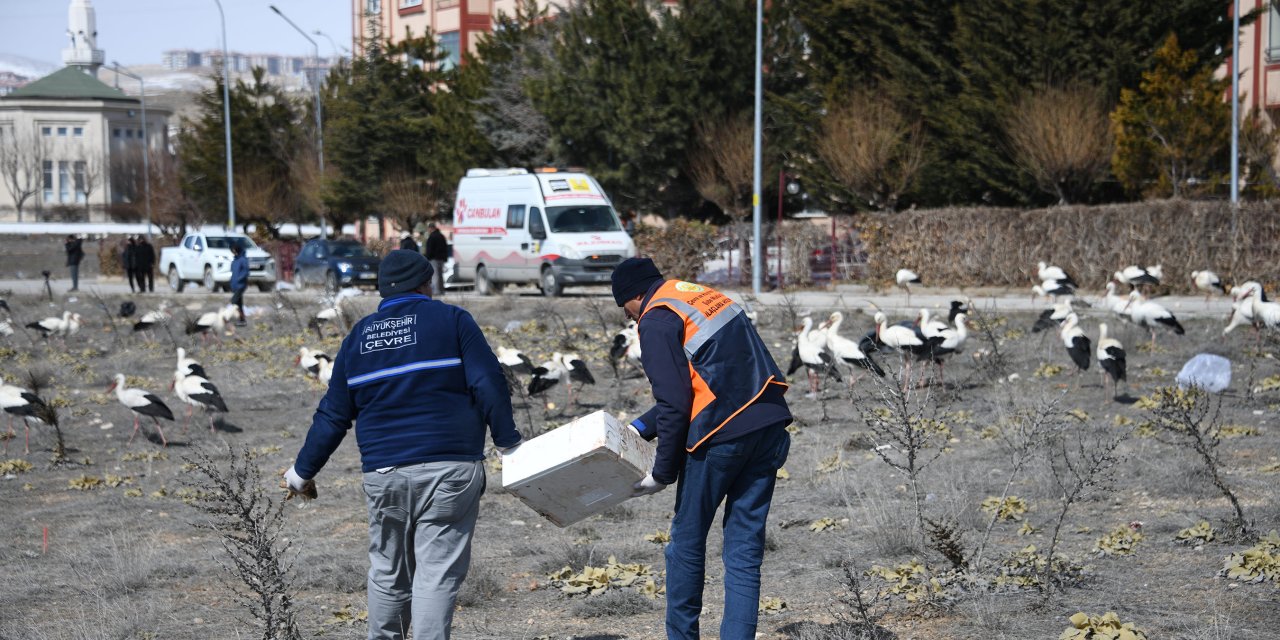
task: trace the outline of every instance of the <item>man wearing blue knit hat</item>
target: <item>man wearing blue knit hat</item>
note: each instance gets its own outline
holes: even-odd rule
[[[699,618],[703,603],[706,539],[720,503],[725,504],[723,549],[725,601],[719,636],[722,640],[753,640],[756,632],[766,522],[778,469],[784,464],[791,443],[785,428],[793,420],[783,395],[788,385],[741,305],[716,290],[690,282],[667,280],[649,258],[631,258],[620,263],[611,277],[614,300],[637,325],[644,368],[657,403],[631,424],[646,439],[659,438],[653,471],[633,487],[635,497],[655,493],[677,482],[674,516],[665,553],[667,576],[666,632],[669,639],[699,639]]]
[[[414,640],[448,639],[456,596],[469,568],[472,537],[485,484],[483,462],[486,426],[495,445],[505,454],[519,444],[505,378],[496,359],[474,319],[465,310],[430,298],[433,267],[418,251],[394,250],[380,262],[378,288],[383,299],[377,311],[359,321],[345,339],[334,361],[332,378],[293,467],[283,473],[290,496],[316,497],[314,478],[354,424],[362,463],[364,491],[369,513],[368,638],[402,640],[412,627]]]

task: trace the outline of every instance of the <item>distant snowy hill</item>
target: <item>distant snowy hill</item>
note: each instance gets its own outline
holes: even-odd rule
[[[60,65],[39,60],[28,58],[20,55],[0,52],[0,72],[7,71],[33,79],[37,79],[53,72],[60,68]]]

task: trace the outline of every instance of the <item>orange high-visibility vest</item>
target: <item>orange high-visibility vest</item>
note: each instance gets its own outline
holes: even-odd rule
[[[693,452],[740,412],[759,398],[770,384],[787,387],[781,372],[741,306],[722,293],[705,286],[671,279],[659,288],[642,311],[641,316],[655,308],[668,308],[684,321],[684,351],[689,363],[693,395],[686,449]]]

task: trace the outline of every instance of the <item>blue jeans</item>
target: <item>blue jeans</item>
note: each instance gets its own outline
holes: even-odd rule
[[[791,439],[781,424],[725,442],[707,444],[688,455],[678,481],[675,514],[671,529],[671,540],[665,551],[667,574],[667,604],[666,627],[668,639],[699,639],[699,616],[702,608],[707,534],[722,500],[725,506],[722,523],[725,602],[719,638],[723,640],[752,640],[756,633],[760,587],[760,568],[763,560],[766,522],[776,480],[776,471],[785,463]]]

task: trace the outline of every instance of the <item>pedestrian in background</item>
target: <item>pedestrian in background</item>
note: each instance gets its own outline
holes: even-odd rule
[[[720,504],[724,504],[722,557],[725,598],[719,636],[722,640],[754,640],[756,632],[766,523],[778,470],[786,460],[791,440],[785,428],[793,419],[783,395],[788,387],[782,374],[741,306],[707,286],[664,278],[649,258],[631,258],[620,263],[611,277],[614,300],[637,325],[644,367],[656,404],[630,424],[645,438],[659,440],[652,472],[633,486],[633,497],[655,493],[677,482],[674,515],[665,552],[667,579],[666,631],[668,639],[695,640],[699,637],[699,618],[703,605],[707,536]]]
[[[369,517],[368,638],[402,640],[411,627],[414,640],[448,639],[457,594],[468,572],[473,534],[486,481],[483,463],[486,425],[494,443],[505,455],[522,441],[515,427],[507,384],[498,362],[474,319],[466,310],[429,298],[432,265],[419,253],[396,249],[381,261],[377,282],[382,300],[377,311],[359,321],[345,339],[335,359],[332,376],[294,465],[282,475],[290,496],[317,497],[314,479],[355,423]]]
[[[139,292],[154,292],[154,269],[156,261],[156,252],[145,236],[140,236],[135,249],[135,273]]]
[[[444,277],[444,266],[449,256],[449,244],[434,222],[428,225],[428,236],[426,242],[425,256],[432,266],[434,271],[434,278],[432,284],[435,296],[443,296],[445,292]]]
[[[72,286],[69,291],[78,291],[79,270],[79,266],[84,257],[84,252],[82,246],[82,240],[74,235],[68,235],[64,243],[64,247],[66,255],[66,264],[69,269],[72,282]]]
[[[121,255],[121,265],[130,288],[131,292],[136,292],[135,285],[136,278],[135,274],[136,256],[136,250],[137,244],[134,236],[128,236],[127,241],[122,250]]]
[[[246,318],[243,305],[243,297],[248,285],[249,271],[249,264],[243,247],[234,243],[232,247],[233,259],[231,265],[231,277],[229,285],[232,291],[231,304],[236,306],[239,316],[235,326],[246,326]]]
[[[399,246],[399,249],[404,250],[419,252],[419,245],[413,238],[410,232],[406,230],[401,232],[401,238]]]

